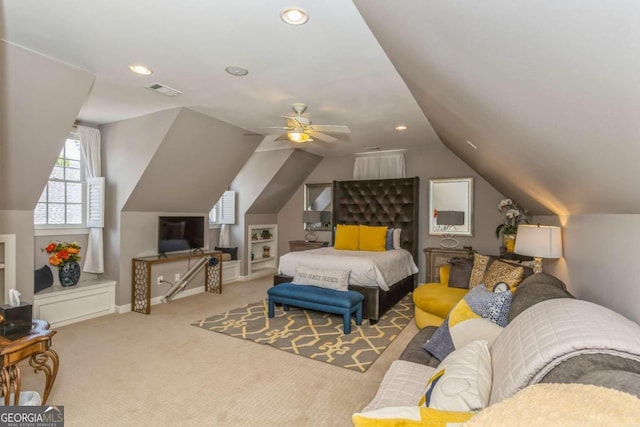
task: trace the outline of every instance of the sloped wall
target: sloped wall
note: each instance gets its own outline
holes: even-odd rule
[[[263,223],[276,223],[278,213],[286,202],[300,186],[322,158],[314,154],[298,150],[277,150],[254,153],[231,184],[231,189],[238,191],[237,224],[230,228],[231,245],[238,246],[239,257],[241,261],[241,275],[247,275],[247,257],[245,250],[248,239],[246,231],[248,225]]]
[[[118,278],[116,302],[120,305],[130,302],[131,282],[131,257],[157,254],[157,216],[164,214],[206,215],[259,143],[259,138],[246,136],[244,130],[188,109],[173,109],[102,126],[105,172],[108,181],[107,192],[108,213],[105,234],[105,268],[108,274]]]
[[[43,190],[53,165],[93,83],[95,77],[89,73],[0,40],[0,234],[16,234],[16,268],[17,286],[24,300],[31,301],[33,294],[34,244],[33,210]]]
[[[87,72],[56,61],[0,40],[0,180],[2,187],[0,194],[0,210],[33,210],[41,194],[56,159],[93,84],[94,76]],[[29,179],[25,179],[25,171],[28,171]]]

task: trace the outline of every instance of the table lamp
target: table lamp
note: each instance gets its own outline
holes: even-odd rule
[[[562,249],[561,228],[556,226],[547,226],[539,225],[519,225],[517,230],[515,247],[514,252],[522,255],[534,257],[534,273],[538,273],[542,272],[542,258],[559,258],[563,256]]]
[[[455,226],[464,224],[464,211],[442,211],[438,210],[436,214],[436,224],[439,226],[444,226],[443,229],[445,232],[443,237],[440,242],[440,247],[453,248],[457,248],[459,241],[453,237],[451,231],[455,231]]]
[[[306,225],[308,232],[305,236],[306,241],[315,241],[319,238],[315,233],[315,225],[322,222],[322,216],[320,211],[303,211],[303,221]]]

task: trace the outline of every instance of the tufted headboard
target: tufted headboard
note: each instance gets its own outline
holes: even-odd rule
[[[419,240],[419,177],[407,178],[370,180],[338,181],[333,181],[333,207],[332,224],[354,224],[386,226],[396,228],[402,228],[401,239],[401,246],[413,254],[414,261],[418,264]]]

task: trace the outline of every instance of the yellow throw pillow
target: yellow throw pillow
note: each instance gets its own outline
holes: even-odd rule
[[[465,412],[443,411],[431,408],[414,406],[416,407],[389,407],[367,412],[353,414],[352,419],[354,427],[445,427],[450,423],[464,423],[473,417],[474,413],[470,412]]]
[[[514,266],[498,260],[495,260],[489,267],[483,277],[483,283],[487,289],[492,290],[495,285],[500,282],[503,282],[507,284],[513,293],[523,279],[524,271],[524,267]]]
[[[340,250],[359,250],[359,225],[348,225],[338,224],[336,228],[336,232],[335,239],[334,248]]]
[[[385,251],[386,235],[388,227],[384,226],[373,226],[359,225],[359,250],[366,251]]]

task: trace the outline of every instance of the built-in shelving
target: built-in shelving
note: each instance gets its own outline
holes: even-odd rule
[[[266,225],[249,225],[248,230],[249,242],[247,250],[248,268],[249,278],[254,278],[276,273],[277,269],[277,224],[268,224]]]
[[[3,299],[1,305],[7,303],[9,300],[8,294],[10,289],[14,289],[16,286],[16,236],[13,234],[8,234],[6,235],[0,235],[0,284],[1,290],[0,295]]]

